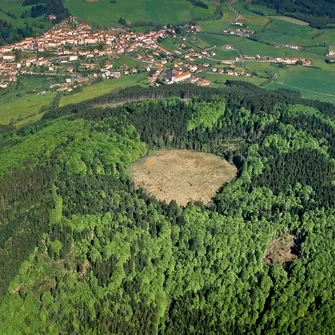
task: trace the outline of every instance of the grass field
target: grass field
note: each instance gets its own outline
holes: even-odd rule
[[[224,8],[223,6],[223,17],[219,20],[209,20],[200,22],[200,24],[201,28],[205,31],[214,31],[221,30],[225,27],[234,19],[235,15],[235,13],[225,6]]]
[[[257,14],[243,7],[243,5],[239,2],[235,2],[232,6],[240,12],[241,16],[239,20],[238,21],[243,23],[250,27],[248,28],[254,30],[258,30],[262,29],[268,22],[269,20],[270,19],[265,16]]]
[[[115,63],[114,61],[114,66],[115,68],[119,68],[119,65],[125,65],[129,67],[136,67],[138,65],[143,64],[142,62],[135,60],[124,54],[122,54],[122,56],[121,54]]]
[[[43,95],[37,95],[37,93],[43,91],[52,84],[60,82],[64,82],[64,78],[40,76],[20,76],[16,85],[16,87],[12,87],[8,92],[4,92],[0,96],[0,124],[8,124],[11,120],[14,121],[16,126],[25,124],[30,121],[35,121],[41,118],[43,114],[38,114],[42,106],[46,106],[50,104],[57,93],[49,92]]]
[[[178,45],[174,44],[175,40],[174,38],[168,38],[166,39],[165,39],[160,43],[161,47],[162,47],[167,50],[171,52],[175,50],[179,50]]]
[[[27,94],[19,98],[13,91],[6,96],[6,99],[0,99],[0,124],[8,124],[12,121],[16,125],[22,125],[27,122],[32,120],[36,121],[42,117],[42,114],[38,114],[41,107],[49,105],[57,94],[53,92],[43,95],[31,94]]]
[[[272,18],[273,18],[288,22],[298,25],[307,26],[309,26],[309,23],[301,20],[290,17],[284,16],[271,16],[273,17],[269,16]]]
[[[184,22],[188,22],[196,18],[208,18],[214,15],[216,7],[207,0],[202,1],[208,5],[209,9],[204,9],[194,6],[186,0],[143,0],[127,1],[117,0],[114,4],[109,0],[102,0],[94,2],[90,2],[86,0],[65,0],[65,5],[73,15],[86,22],[92,22],[101,27],[106,27],[118,24],[119,17],[121,17],[134,23],[139,21],[144,22],[152,22],[156,24],[163,24],[170,23],[174,24]]]
[[[315,30],[307,25],[308,26],[298,24],[291,22],[279,19],[278,20],[277,17],[272,19],[271,23],[266,27],[267,30],[271,30],[284,34],[295,36],[302,38],[315,31]]]
[[[325,30],[319,30],[311,27],[307,24],[302,24],[305,22],[285,17],[277,16],[272,16],[271,21],[264,30],[261,30],[258,34],[259,40],[287,44],[296,44],[302,46],[319,46],[320,43],[325,42],[329,44],[335,43],[335,33],[331,29]]]
[[[231,180],[236,176],[237,171],[236,167],[216,156],[199,152],[194,152],[186,150],[164,150],[153,152],[149,155],[137,161],[130,166],[128,171],[134,180],[136,186],[144,188],[158,199],[169,203],[174,199],[179,205],[184,206],[190,201],[200,201],[206,203],[210,201],[220,187]]]
[[[210,80],[212,83],[217,84],[225,84],[226,80],[239,81],[245,81],[251,83],[255,85],[259,85],[263,83],[264,83],[265,79],[264,78],[254,77],[240,77],[228,75],[219,74],[215,73],[205,72],[198,75],[199,77]]]
[[[267,86],[267,88],[271,89],[282,88],[288,88],[300,91],[303,97],[314,98],[320,100],[326,101],[335,102],[335,87],[334,82],[335,72],[330,72],[325,70],[319,69],[290,66],[288,69],[278,69],[279,76],[277,81]]]
[[[276,10],[275,9],[271,9],[265,6],[258,5],[254,4],[248,4],[247,9],[248,7],[248,10],[257,13],[255,14],[260,14],[266,16],[274,15],[276,14]]]
[[[214,52],[217,54],[214,56],[212,56],[210,57],[216,59],[221,60],[229,60],[239,56],[238,52],[233,50],[226,50],[223,46],[219,46],[221,47],[218,47],[210,49],[210,51]]]
[[[204,49],[210,47],[211,47],[211,45],[207,43],[201,39],[200,39],[196,37],[192,37],[188,39],[188,40],[198,47],[202,49]]]
[[[205,42],[209,44],[210,45],[217,46],[217,47],[226,45],[227,44],[231,44],[231,42],[239,40],[240,38],[234,36],[228,35],[215,35],[207,33],[199,33],[197,36]]]
[[[285,34],[280,33],[269,29],[266,29],[266,30],[258,34],[257,35],[261,41],[269,42],[272,43],[274,42],[280,44],[292,44],[301,46],[308,45],[312,45],[314,44],[312,40],[306,36],[307,37],[299,37],[295,35]]]
[[[256,61],[258,62],[247,62],[245,63],[245,67],[248,71],[253,72],[257,74],[257,76],[266,77],[267,77],[268,73],[271,72],[278,72],[277,67],[273,66],[271,63],[267,62],[260,62]]]
[[[83,88],[83,92],[76,93],[71,95],[63,96],[60,101],[60,106],[64,106],[64,105],[77,103],[94,98],[95,97],[103,95],[108,93],[114,90],[127,87],[138,84],[144,84],[147,73],[140,73],[142,74],[133,75],[117,79],[111,79],[92,85]]]

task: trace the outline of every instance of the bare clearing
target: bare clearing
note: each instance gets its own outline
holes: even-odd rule
[[[236,167],[223,160],[215,155],[185,150],[162,150],[152,152],[150,155],[138,160],[129,167],[128,171],[132,177],[137,187],[142,187],[152,194],[158,199],[168,203],[172,200],[176,200],[179,205],[184,206],[190,201],[199,201],[206,203],[210,201],[220,187],[231,180],[236,176],[237,171]]]
[[[295,244],[295,236],[290,234],[284,234],[275,239],[271,241],[269,248],[266,255],[264,259],[264,263],[269,265],[272,264],[281,264],[288,263],[294,260],[298,256],[295,252],[296,247]]]

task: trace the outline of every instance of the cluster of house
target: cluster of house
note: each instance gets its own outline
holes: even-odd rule
[[[244,55],[243,59],[236,57],[232,60],[222,61],[223,64],[230,65],[224,69],[215,67],[206,62],[201,65],[193,64],[202,59],[209,59],[216,56],[215,50],[205,50],[197,51],[182,42],[176,50],[168,51],[159,44],[160,40],[170,36],[176,38],[177,34],[174,29],[165,27],[158,31],[151,31],[144,33],[137,33],[122,29],[93,30],[89,24],[79,23],[72,17],[69,22],[65,21],[58,24],[38,38],[30,37],[11,45],[0,47],[0,88],[6,88],[10,82],[15,81],[19,74],[37,74],[42,69],[44,74],[60,74],[71,77],[66,79],[65,83],[51,88],[63,91],[70,91],[76,83],[81,84],[90,81],[76,72],[72,63],[80,61],[79,71],[88,70],[91,77],[116,78],[137,72],[139,69],[123,66],[119,69],[114,69],[112,63],[108,60],[101,66],[94,58],[108,56],[107,58],[117,59],[123,54],[129,54],[143,62],[143,69],[148,72],[148,83],[153,84],[161,79],[169,84],[188,80],[202,86],[209,85],[209,81],[198,78],[195,74],[207,69],[215,73],[236,76],[251,76],[251,74],[241,70],[236,70],[234,65],[236,61],[260,60],[277,63],[292,64],[299,62],[305,66],[312,66],[312,61],[302,58],[276,58]],[[254,33],[241,23],[235,22],[236,29],[226,29],[225,33],[246,36]],[[192,25],[186,28],[186,32],[193,33],[201,31],[200,26]],[[167,71],[164,66],[169,63],[174,69]],[[19,62],[16,58],[18,52],[24,55]],[[295,50],[300,48],[295,45],[284,45]],[[48,57],[38,57],[43,52],[48,52]],[[233,46],[226,44],[226,50],[233,50]],[[335,56],[334,51],[329,51],[329,56]]]
[[[335,50],[329,50],[329,52],[327,54],[328,57],[335,57]]]
[[[99,30],[93,31],[90,25],[85,23],[78,23],[73,20],[71,21],[76,25],[72,28],[67,22],[63,22],[55,26],[41,36],[36,38],[30,37],[11,45],[0,47],[0,87],[5,88],[10,81],[15,81],[18,74],[29,73],[31,65],[42,66],[46,67],[49,72],[54,72],[57,68],[57,64],[64,65],[69,62],[78,61],[78,59],[88,59],[106,55],[117,58],[121,54],[133,52],[137,47],[153,50],[156,54],[168,52],[160,47],[157,42],[158,38],[164,38],[168,36],[169,32],[165,29],[158,31],[150,31],[146,33],[138,33],[126,31],[114,30]],[[33,57],[16,62],[15,50],[19,50],[26,53],[32,53]],[[121,73],[109,71],[112,66],[108,66],[101,70],[103,77],[119,77]],[[36,57],[37,53],[47,51],[52,53],[52,57],[48,58]],[[89,69],[94,68],[95,64],[84,64]],[[69,72],[73,72],[73,68],[68,67]],[[134,72],[134,68],[127,72]],[[93,45],[97,47],[92,50]],[[103,48],[98,48],[100,44]]]
[[[238,29],[233,29],[227,28],[229,29],[224,29],[223,32],[230,35],[233,35],[245,37],[249,37],[255,34],[255,32],[254,30],[244,29],[236,28]]]
[[[276,58],[271,58],[270,61],[274,63],[281,63],[289,65],[294,65],[298,63],[296,62],[302,62],[300,63],[304,66],[312,66],[312,61],[308,59],[302,58],[282,58],[278,57]]]
[[[302,47],[297,45],[286,44],[282,44],[279,46],[283,47],[288,48],[295,50],[301,50]]]

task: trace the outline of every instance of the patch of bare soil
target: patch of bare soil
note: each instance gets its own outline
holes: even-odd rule
[[[292,262],[296,258],[298,257],[297,252],[296,254],[295,236],[290,234],[284,234],[275,239],[271,241],[269,248],[266,255],[264,259],[264,263],[268,265],[275,264],[283,264]]]
[[[220,187],[231,180],[236,176],[237,168],[226,161],[214,155],[200,152],[196,152],[185,150],[163,150],[153,152],[150,155],[138,160],[131,165],[128,170],[138,188],[144,188],[158,199],[168,203],[174,199],[179,205],[184,206],[190,201],[200,201],[204,203],[209,203]]]
[[[82,270],[83,271],[79,272],[78,277],[81,278],[86,275],[87,271],[88,270],[90,266],[90,263],[86,258],[82,266]]]
[[[101,0],[87,0],[87,2],[94,3],[95,2],[99,2]]]
[[[13,294],[18,294],[18,293],[21,289],[22,288],[22,284],[18,284],[20,285],[15,289],[14,289],[10,292]]]

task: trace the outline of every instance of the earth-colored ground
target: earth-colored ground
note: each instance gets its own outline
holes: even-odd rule
[[[272,264],[281,264],[288,263],[294,260],[298,256],[295,252],[295,236],[290,234],[284,234],[275,239],[271,241],[269,248],[266,255],[264,259],[264,263],[269,265]]]
[[[150,155],[138,160],[131,165],[128,170],[134,181],[137,187],[142,187],[152,194],[158,199],[168,203],[172,200],[176,200],[179,205],[184,206],[190,201],[199,201],[206,203],[210,201],[220,187],[231,180],[236,176],[237,171],[236,167],[223,160],[215,155],[185,150],[162,150],[152,152]]]

